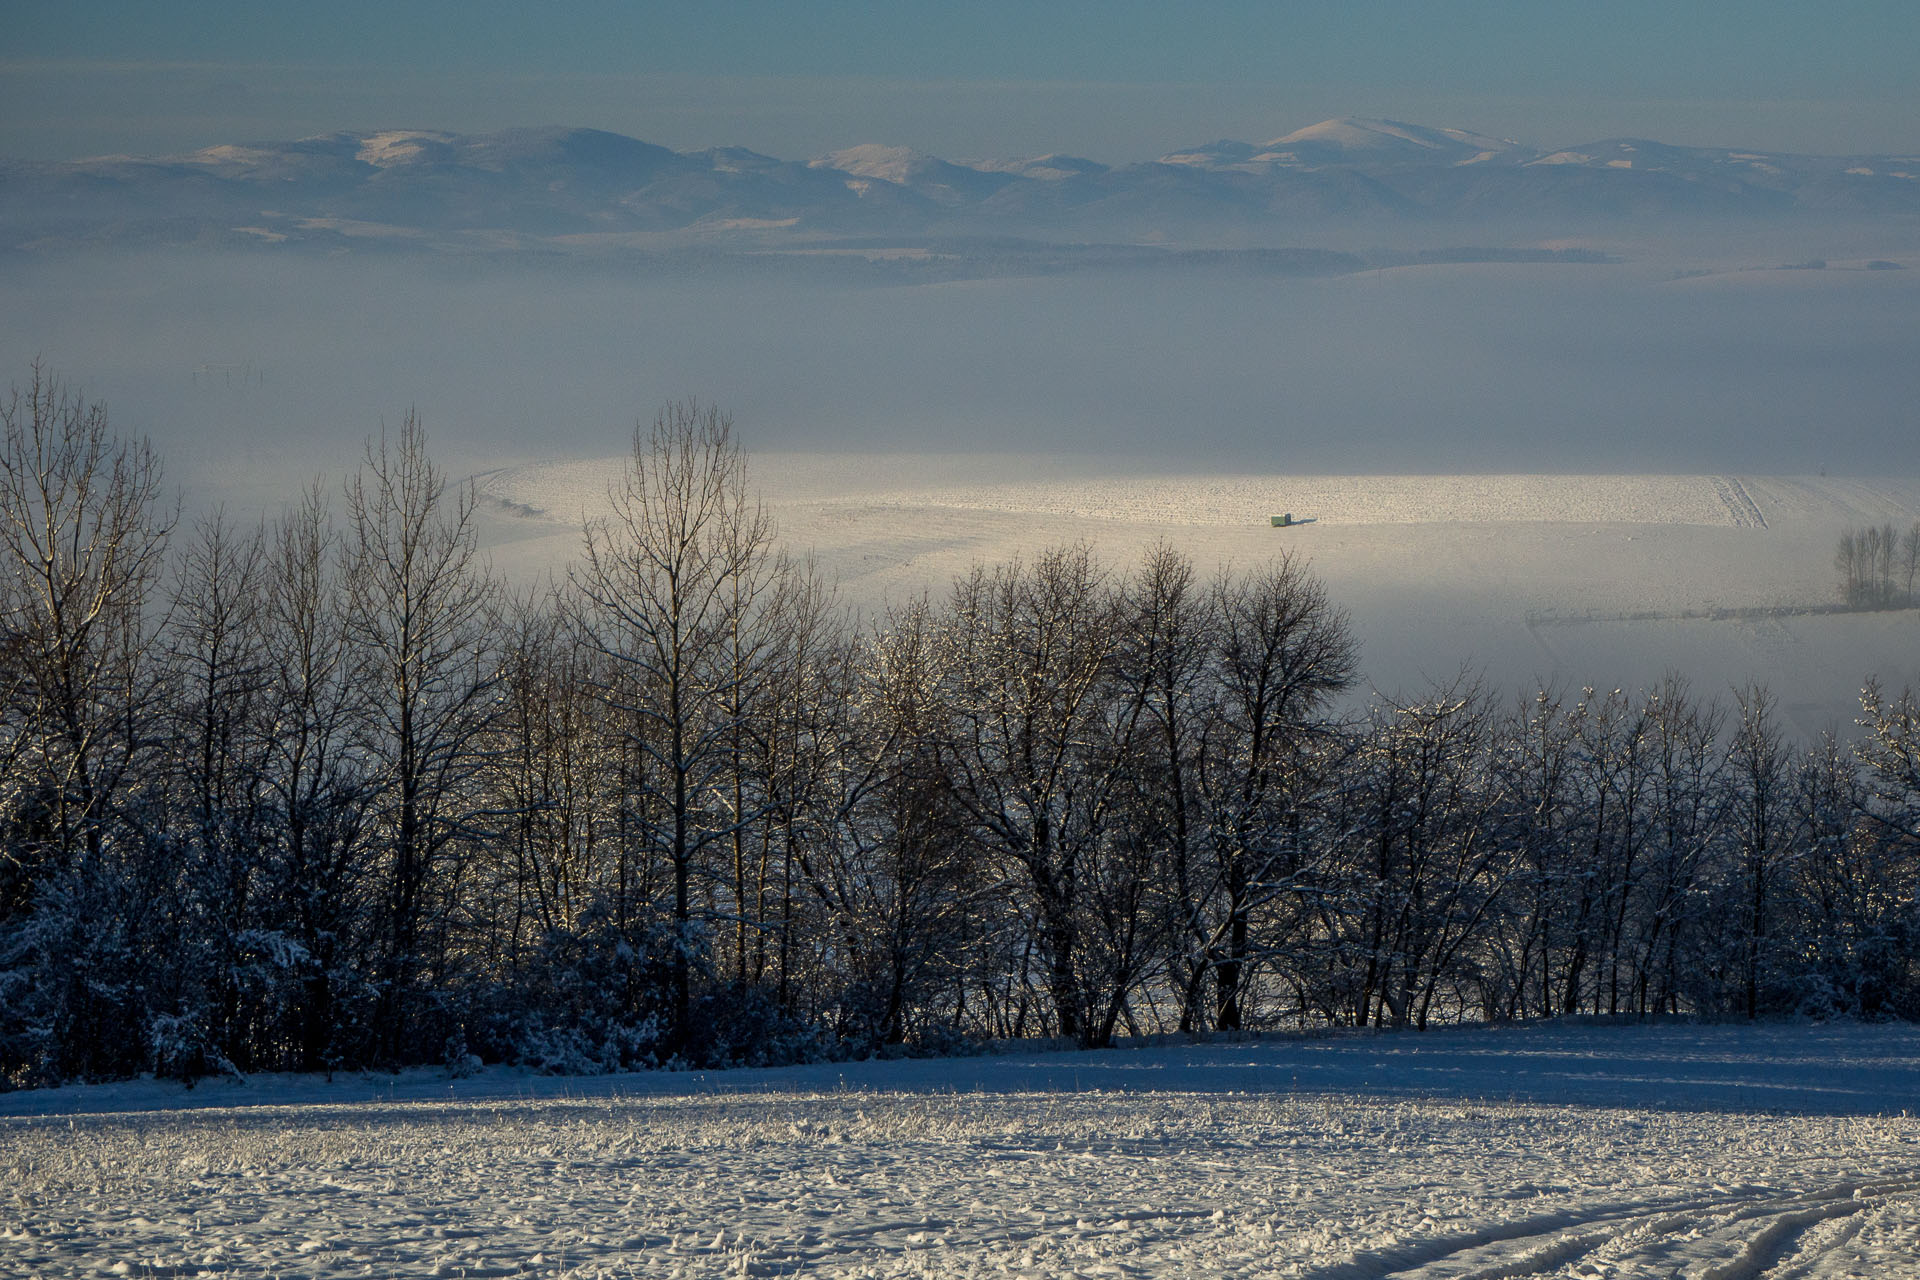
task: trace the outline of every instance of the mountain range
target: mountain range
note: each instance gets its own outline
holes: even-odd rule
[[[682,152],[617,134],[585,128],[516,129],[475,135],[415,130],[330,134],[293,141],[224,145],[175,156],[0,163],[0,252],[115,243],[241,242],[365,248],[376,246],[510,250],[845,250],[938,253],[940,242],[1004,243],[1012,254],[1031,252],[1031,243],[1282,244],[1293,230],[1359,222],[1523,222],[1549,225],[1710,215],[1778,218],[1810,213],[1856,217],[1920,214],[1920,156],[1817,156],[1682,146],[1618,137],[1547,151],[1468,131],[1344,117],[1261,142],[1216,140],[1120,167],[1059,153],[1014,160],[948,160],[903,147],[863,144],[800,162],[729,146]]]

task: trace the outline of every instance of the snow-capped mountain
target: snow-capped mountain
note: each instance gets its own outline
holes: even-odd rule
[[[1094,177],[1108,172],[1109,166],[1087,159],[1059,153],[1049,153],[1041,156],[1010,160],[968,160],[955,162],[966,167],[990,173],[1006,173],[1019,177],[1044,181],[1062,181],[1078,178]]]
[[[845,175],[849,189],[862,196],[869,194],[876,180],[914,193],[938,206],[961,207],[987,198],[1012,181],[1018,180],[1016,176],[956,164],[906,147],[864,144],[834,152],[808,162],[811,169]]]
[[[598,129],[538,128],[469,135],[419,129],[330,134],[292,141],[221,145],[173,157],[103,157],[69,163],[0,163],[0,248],[119,242],[223,241],[578,249],[642,237],[768,237],[1041,235],[1050,240],[1173,238],[1201,230],[1255,244],[1296,227],[1368,219],[1423,221],[1528,219],[1556,226],[1596,219],[1710,214],[1767,217],[1808,210],[1867,216],[1920,213],[1920,156],[1818,157],[1611,139],[1549,150],[1464,130],[1354,117],[1325,121],[1259,142],[1218,139],[1117,168],[1060,153],[1012,160],[952,161],[901,146],[863,143],[805,161],[785,160],[734,146],[682,152]]]
[[[1538,154],[1518,143],[1458,129],[1436,129],[1389,120],[1346,117],[1324,121],[1259,144],[1221,141],[1163,156],[1160,163],[1266,170],[1278,167],[1296,167],[1467,164],[1522,161]]]
[[[1317,123],[1265,143],[1264,152],[1290,154],[1304,163],[1376,162],[1386,160],[1463,164],[1535,154],[1519,143],[1455,128],[1435,129],[1388,120],[1344,118]]]

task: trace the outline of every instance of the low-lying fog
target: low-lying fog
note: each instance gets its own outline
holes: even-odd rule
[[[696,396],[732,411],[789,538],[815,553],[859,608],[941,583],[970,564],[1083,537],[1117,565],[1164,537],[1206,563],[1300,549],[1353,615],[1370,686],[1412,694],[1465,669],[1505,688],[1532,680],[1642,688],[1678,669],[1711,696],[1752,680],[1770,684],[1803,735],[1849,723],[1863,677],[1920,680],[1913,613],[1830,615],[1832,540],[1849,524],[1920,519],[1920,468],[1920,253],[1869,270],[1867,257],[1784,271],[1784,255],[1652,264],[1409,267],[1324,279],[1237,278],[1226,273],[1051,276],[886,287],[725,268],[662,280],[611,260],[537,265],[395,256],[319,260],[255,254],[147,252],[0,264],[0,345],[18,382],[34,357],[109,408],[117,430],[151,435],[193,510],[220,501],[238,515],[271,508],[315,471],[338,477],[371,431],[418,405],[438,459],[452,474],[490,473],[486,536],[504,573],[540,577],[578,552],[578,517],[613,472],[517,465],[624,453],[632,426],[669,398]],[[1697,474],[1671,512],[1640,509],[1672,485],[1452,484],[1367,517],[1394,485],[1347,480],[1311,529],[1266,530],[1265,509],[1308,511],[1321,488],[1298,477],[1389,473]]]
[[[1093,275],[883,286],[752,278],[735,265],[709,278],[650,279],[613,260],[531,267],[393,256],[315,260],[260,253],[124,253],[0,264],[0,347],[17,382],[34,356],[109,408],[120,431],[149,433],[183,479],[242,460],[273,469],[344,466],[366,434],[416,404],[446,458],[478,467],[497,457],[592,456],[619,450],[632,424],[670,397],[698,396],[732,411],[750,447],[772,449],[1095,451],[1262,472],[1585,472],[1912,473],[1920,387],[1920,272],[1833,261],[1823,270],[1738,269],[1679,279],[1667,264],[1408,267],[1325,279],[1236,278],[1228,273]]]

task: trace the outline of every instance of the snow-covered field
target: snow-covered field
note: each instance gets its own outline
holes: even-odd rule
[[[1890,523],[1903,530],[1920,515],[1920,480],[1888,478],[1626,475],[1317,476],[1184,474],[1147,461],[999,455],[870,455],[770,453],[750,457],[751,482],[763,492],[788,547],[813,557],[853,604],[867,610],[944,584],[978,564],[1084,539],[1118,568],[1164,540],[1203,565],[1255,562],[1285,548],[1305,554],[1356,623],[1366,679],[1388,692],[1413,691],[1468,670],[1505,689],[1531,680],[1634,689],[1680,671],[1710,696],[1751,681],[1769,685],[1804,737],[1853,720],[1861,682],[1871,674],[1893,687],[1920,680],[1920,622],[1913,613],[1832,615],[1817,611],[1835,600],[1833,544],[1847,526]],[[578,554],[580,517],[600,511],[622,458],[516,466],[482,476],[494,561],[519,578],[542,574]],[[1267,516],[1284,512],[1315,519],[1301,528],[1270,529]]]
[[[770,1071],[553,1080],[494,1073],[455,1081],[426,1072],[390,1079],[207,1081],[192,1091],[152,1082],[0,1096],[0,1275],[508,1276],[1473,1276],[1903,1277],[1920,1268],[1920,1031],[1894,1027],[1693,1028],[1677,1026],[1525,1028],[826,1066]]]

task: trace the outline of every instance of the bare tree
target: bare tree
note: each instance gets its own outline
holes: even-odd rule
[[[220,511],[195,523],[178,565],[165,641],[170,687],[167,708],[171,784],[177,788],[164,819],[174,830],[168,845],[177,885],[173,923],[183,940],[176,952],[181,967],[172,1018],[173,1034],[190,1045],[185,1060],[161,1065],[189,1073],[220,1063],[251,1071],[254,1045],[274,1038],[259,1024],[274,1017],[280,983],[265,976],[278,968],[274,955],[248,956],[275,884],[266,872],[274,818],[267,788],[270,695],[262,607],[264,528],[240,534]]]
[[[871,638],[843,649],[844,659],[824,674],[840,692],[841,720],[830,728],[817,720],[813,737],[819,772],[811,790],[810,820],[790,836],[790,858],[804,891],[817,902],[816,948],[836,956],[842,1036],[858,1047],[902,1042],[916,1029],[936,1033],[960,1021],[968,1004],[970,983],[991,984],[993,976],[975,969],[981,939],[1001,916],[994,908],[1007,890],[976,857],[944,763],[948,740],[943,665],[945,654],[936,614],[923,599],[895,609]],[[794,930],[783,921],[782,943]]]
[[[160,506],[160,464],[148,445],[113,437],[105,409],[70,392],[36,364],[24,394],[17,386],[0,406],[0,643],[10,671],[0,678],[0,756],[9,768],[0,785],[0,980],[24,970],[28,998],[0,1006],[0,1073],[55,1081],[73,1073],[127,1070],[142,1063],[144,1044],[138,966],[154,897],[142,889],[148,844],[135,801],[158,754],[159,677],[154,655],[161,621],[153,601],[173,516]],[[38,928],[15,930],[34,911],[42,913]]]
[[[1861,589],[1859,536],[1852,528],[1841,532],[1836,544],[1834,556],[1834,568],[1840,579],[1842,601],[1848,604],[1859,604]]]
[[[1646,698],[1645,869],[1623,880],[1638,933],[1627,961],[1634,986],[1632,1011],[1642,1014],[1673,1013],[1701,994],[1700,978],[1708,967],[1699,952],[1701,943],[1702,882],[1722,841],[1727,814],[1726,757],[1721,747],[1726,714],[1721,705],[1697,701],[1684,679],[1671,674]]]
[[[1341,826],[1348,846],[1324,882],[1334,916],[1331,932],[1349,992],[1348,1008],[1356,1023],[1425,1028],[1443,994],[1465,987],[1465,970],[1489,926],[1511,857],[1493,836],[1490,816],[1500,809],[1505,781],[1486,770],[1490,709],[1480,689],[1455,683],[1415,702],[1376,706],[1368,730],[1348,763],[1339,803],[1348,810]]]
[[[364,749],[375,690],[354,666],[342,544],[317,480],[271,531],[263,577],[264,655],[270,678],[270,718],[266,786],[275,811],[276,855],[272,862],[277,904],[275,931],[287,941],[282,953],[298,965],[301,993],[291,1031],[293,1064],[303,1071],[323,1070],[358,1057],[362,1049],[341,1011],[374,976],[370,953],[378,888],[371,883],[370,846],[376,779],[369,770]]]
[[[1741,1004],[1749,1021],[1759,1016],[1763,982],[1771,976],[1773,897],[1784,870],[1789,840],[1788,817],[1792,788],[1788,756],[1774,715],[1775,699],[1765,687],[1751,686],[1735,691],[1738,714],[1729,753],[1732,794],[1731,832],[1735,851],[1734,870],[1738,907],[1733,934],[1740,952],[1736,959]]]
[[[380,764],[380,818],[386,864],[384,915],[386,948],[378,1023],[388,1054],[396,1052],[413,1016],[414,986],[431,959],[444,958],[445,932],[429,939],[428,929],[446,924],[445,902],[435,896],[448,885],[461,841],[478,833],[472,783],[479,767],[480,736],[494,710],[488,695],[496,674],[491,612],[496,592],[480,561],[473,519],[477,500],[471,483],[453,488],[427,455],[426,435],[416,412],[408,411],[396,438],[369,442],[360,473],[348,481],[347,627],[367,682],[374,688],[371,751]],[[427,955],[430,941],[440,954]]]
[[[14,699],[10,717],[22,746],[17,761],[30,767],[48,817],[47,835],[56,861],[100,852],[102,831],[146,741],[138,724],[152,709],[151,673],[144,669],[158,629],[146,606],[160,575],[173,515],[160,507],[160,462],[145,441],[127,442],[111,436],[104,405],[82,401],[36,364],[26,393],[15,387],[0,411],[0,630],[20,660],[12,675]]]
[[[1572,912],[1561,1013],[1579,1013],[1583,998],[1592,1012],[1619,1012],[1623,976],[1632,976],[1626,957],[1628,931],[1634,924],[1635,894],[1653,834],[1648,812],[1656,777],[1674,777],[1673,727],[1684,723],[1686,701],[1676,687],[1655,692],[1637,703],[1618,688],[1600,696],[1587,689],[1577,710],[1579,751],[1572,822],[1577,835],[1579,853],[1570,869],[1569,900]],[[1656,725],[1670,731],[1662,738],[1661,766],[1656,768],[1653,757]]]
[[[595,643],[617,668],[608,695],[643,766],[638,782],[644,809],[642,837],[670,864],[672,877],[671,1042],[678,1052],[692,1048],[692,975],[706,948],[695,922],[693,880],[710,850],[729,844],[745,818],[733,804],[745,686],[760,674],[759,656],[741,643],[772,572],[772,524],[762,507],[747,494],[746,461],[726,414],[691,401],[666,405],[648,429],[636,428],[629,465],[611,493],[613,515],[585,529],[585,563],[575,580],[593,615]]]
[[[584,915],[611,897],[608,831],[612,798],[612,769],[595,690],[602,680],[594,652],[551,594],[515,596],[503,617],[504,663],[498,696],[505,710],[493,729],[500,742],[489,754],[490,785],[497,791],[493,807],[510,825],[511,837],[501,844],[511,850],[514,891],[504,905],[517,924],[509,933],[511,951],[539,933],[576,931]]]
[[[1203,987],[1211,971],[1215,944],[1211,897],[1217,887],[1208,839],[1199,763],[1214,686],[1210,678],[1216,619],[1214,604],[1187,557],[1166,544],[1155,546],[1123,584],[1114,667],[1124,698],[1138,704],[1142,716],[1132,785],[1139,793],[1128,820],[1161,847],[1160,892],[1167,909],[1168,971],[1183,1033],[1200,1030],[1210,1021],[1203,1006]]]
[[[1058,1035],[1091,1044],[1098,1031],[1091,1010],[1100,993],[1089,991],[1079,953],[1085,924],[1083,890],[1113,815],[1122,775],[1104,689],[1114,637],[1114,607],[1104,576],[1085,545],[1049,550],[1033,561],[979,569],[956,585],[947,618],[952,649],[947,665],[954,730],[955,794],[980,842],[1019,877],[1028,893],[1038,950],[1046,966],[1046,989]]]
[[[750,819],[734,837],[733,875],[736,901],[735,980],[758,985],[773,966],[779,1008],[791,1010],[799,865],[843,800],[835,780],[843,775],[862,656],[833,587],[810,561],[781,565],[763,615],[741,633],[752,637],[764,667],[757,680],[757,698],[739,703],[750,715],[742,737],[752,753],[739,758],[732,812]],[[747,645],[735,644],[735,663],[738,668]],[[751,804],[745,799],[748,782],[758,793]]]
[[[1920,571],[1920,521],[1904,535],[1891,524],[1844,530],[1836,545],[1834,564],[1841,581],[1843,600],[1856,607],[1885,608],[1912,598],[1914,578]]]
[[[1903,848],[1908,857],[1920,852],[1920,696],[1910,687],[1895,696],[1884,691],[1876,681],[1869,681],[1862,694],[1862,712],[1857,722],[1865,734],[1856,751],[1866,771],[1867,783],[1875,802],[1866,812],[1892,845]]]
[[[1317,742],[1328,726],[1320,721],[1334,697],[1352,685],[1358,652],[1346,614],[1331,604],[1322,584],[1295,557],[1284,555],[1260,569],[1237,576],[1222,573],[1211,590],[1215,628],[1212,663],[1219,686],[1200,757],[1214,855],[1216,908],[1208,940],[1217,991],[1217,1026],[1230,1031],[1242,1027],[1249,965],[1257,954],[1251,926],[1256,908],[1275,899],[1287,879],[1300,870],[1299,819],[1312,791]]]
[[[1544,686],[1525,699],[1498,734],[1491,765],[1509,778],[1503,836],[1515,853],[1501,914],[1504,927],[1495,933],[1485,988],[1487,1017],[1504,1019],[1551,1015],[1555,1010],[1555,964],[1569,917],[1563,905],[1575,876],[1572,867],[1579,807],[1575,799],[1579,730],[1590,699],[1569,706],[1561,693]]]
[[[1920,597],[1915,596],[1916,580],[1920,578],[1920,520],[1915,520],[1900,538],[1900,567],[1905,601],[1910,606],[1920,602]]]
[[[1884,608],[1895,604],[1896,561],[1900,537],[1894,525],[1887,523],[1878,528],[1874,572],[1877,584],[1877,599]]]
[[[1803,758],[1793,780],[1794,855],[1785,864],[1788,891],[1783,934],[1792,940],[1797,1011],[1875,1018],[1894,1011],[1910,1017],[1917,917],[1911,889],[1920,846],[1877,821],[1888,795],[1872,796],[1875,767],[1863,772],[1861,757],[1829,732]],[[1900,735],[1899,713],[1870,689],[1870,699],[1894,739]],[[1865,747],[1870,760],[1899,767],[1878,743]]]

